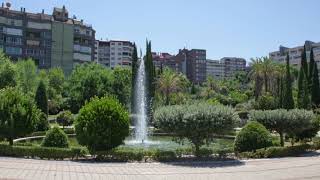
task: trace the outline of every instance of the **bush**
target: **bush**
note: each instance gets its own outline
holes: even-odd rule
[[[62,112],[58,115],[56,119],[58,124],[61,126],[63,126],[63,127],[72,125],[74,120],[72,113],[69,111],[64,111]]]
[[[153,156],[153,159],[157,161],[172,161],[177,159],[177,155],[175,151],[171,151],[167,150],[167,151],[162,150],[159,150],[155,151],[155,152]]]
[[[43,159],[53,159],[57,160],[58,159],[62,159],[71,158],[71,159],[75,158],[84,157],[86,153],[86,151],[82,148],[73,148],[69,149],[65,148],[53,148],[34,146],[10,146],[7,144],[0,144],[0,156],[21,157],[26,157],[33,158],[37,157]]]
[[[243,152],[237,155],[240,157],[243,158],[270,158],[289,157],[293,157],[298,156],[307,152],[312,149],[312,146],[308,144],[301,144],[303,145],[284,147],[270,147],[266,149],[260,149],[255,152]]]
[[[254,151],[257,149],[264,148],[271,146],[272,146],[272,138],[270,134],[266,128],[261,124],[253,121],[254,122],[249,122],[238,134],[236,137],[234,145],[235,152],[239,152]]]
[[[265,94],[258,98],[259,99],[255,102],[254,107],[257,110],[272,110],[277,108],[277,104],[275,99],[272,95],[268,94]]]
[[[157,109],[154,115],[156,128],[157,127],[164,131],[173,133],[177,136],[177,140],[181,142],[186,137],[194,146],[197,152],[201,146],[214,140],[212,135],[223,134],[233,129],[236,121],[240,121],[238,115],[234,112],[232,108],[220,106],[213,106],[206,104],[193,104],[191,105],[184,105],[168,106]]]
[[[41,113],[39,117],[38,123],[37,121],[36,124],[36,131],[47,131],[49,128],[49,123],[47,117],[47,115],[43,113]]]
[[[255,111],[251,111],[249,115],[249,120],[254,121],[256,121],[262,124],[269,130],[278,132],[280,135],[280,140],[282,147],[284,144],[284,140],[283,138],[285,133],[289,134],[292,136],[296,136],[300,133],[312,127],[312,123],[314,119],[313,111],[309,111],[297,109],[289,110],[289,111],[282,109],[277,109],[277,110]]]
[[[118,100],[113,97],[105,97],[101,98],[94,98],[81,109],[79,114],[75,122],[75,127],[77,138],[80,144],[88,147],[89,151],[93,154],[98,151],[108,151],[122,144],[124,140],[129,134],[129,117],[128,113]]]
[[[41,146],[46,147],[50,147],[65,148],[69,147],[68,137],[67,136],[64,132],[63,130],[62,130],[58,127],[53,127],[53,128],[49,130],[46,134],[45,138],[44,138],[42,143]]]

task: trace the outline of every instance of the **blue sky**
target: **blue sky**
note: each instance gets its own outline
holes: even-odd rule
[[[274,51],[278,49],[279,45],[290,46],[302,45],[305,40],[320,41],[320,0],[8,0],[14,9],[20,9],[21,6],[25,7],[27,11],[40,12],[44,8],[46,13],[51,13],[54,6],[61,6],[65,4],[71,15],[75,15],[86,22],[92,24],[96,31],[96,39],[104,38],[135,41],[142,48],[144,48],[146,38],[152,40],[153,50],[159,52],[177,53],[178,49],[185,46],[188,48],[201,48],[207,50],[207,58],[212,59],[219,59],[225,56],[233,56],[242,57],[248,59],[255,57],[266,56],[270,51]]]

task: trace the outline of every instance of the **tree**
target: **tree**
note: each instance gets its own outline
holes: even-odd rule
[[[229,107],[219,106],[213,106],[206,104],[201,103],[201,104],[182,105],[168,106],[164,106],[156,110],[154,115],[156,127],[166,132],[174,133],[176,135],[174,139],[181,143],[186,138],[193,144],[195,149],[197,155],[201,146],[207,143],[207,144],[213,141],[213,135],[219,135],[224,134],[232,130],[236,122],[239,121],[239,117],[237,113],[235,113],[233,109]]]
[[[45,85],[43,81],[40,81],[40,82],[37,89],[35,97],[35,101],[37,106],[41,111],[47,115],[48,115],[48,102],[47,91]]]
[[[289,56],[287,53],[286,63],[286,67],[285,86],[285,93],[283,95],[283,108],[289,110],[294,108],[294,103],[292,91],[292,80],[290,71]]]
[[[72,113],[70,111],[66,110],[67,111],[64,111],[60,113],[59,114],[56,119],[56,120],[59,125],[63,126],[64,129],[65,126],[69,126],[73,124],[74,120]]]
[[[99,98],[95,97],[91,101],[81,108],[80,112],[76,119],[75,124],[76,135],[77,139],[81,145],[87,146],[89,150],[93,154],[100,151],[108,151],[122,144],[124,140],[129,134],[129,117],[128,113],[118,100],[112,97],[105,97]]]
[[[181,74],[179,74],[175,72],[168,68],[165,68],[163,72],[160,76],[157,81],[157,91],[164,97],[165,101],[165,105],[169,105],[170,103],[170,96],[172,93],[176,93],[180,91],[186,90],[186,87],[188,82],[186,78]]]
[[[298,91],[297,102],[298,108],[303,109],[309,109],[311,105],[310,95],[309,90],[308,69],[307,61],[306,56],[305,47],[304,50],[302,53],[301,57],[302,57],[301,61],[301,65],[298,80]]]
[[[18,86],[21,91],[26,94],[30,93],[32,94],[34,93],[38,82],[37,75],[37,68],[33,60],[29,59],[28,60],[24,60],[18,61],[17,65],[18,71],[17,82],[18,80]]]
[[[48,71],[48,76],[49,86],[48,84],[49,97],[50,99],[54,99],[57,95],[61,95],[63,93],[63,89],[65,81],[65,77],[62,69],[60,68],[53,68]]]
[[[319,75],[318,68],[316,62],[314,62],[313,72],[312,77],[311,96],[312,104],[318,107],[320,106],[320,90],[319,79]]]
[[[134,98],[135,84],[136,80],[136,76],[138,69],[138,54],[136,44],[134,44],[134,47],[132,57],[132,67],[131,71],[132,75],[131,86],[131,112],[134,113],[135,113],[134,104],[135,106]]]
[[[18,137],[22,137],[29,133],[33,132],[36,124],[39,120],[39,116],[41,115],[41,111],[37,109],[35,104],[33,100],[23,94],[14,88],[8,88],[0,90],[0,136],[1,137],[6,138],[10,143],[10,145],[13,145],[13,139]]]
[[[258,149],[265,148],[272,146],[272,138],[270,132],[261,124],[255,121],[251,121],[243,128],[241,130],[237,135],[235,139],[234,146],[235,152],[245,152],[254,151]]]
[[[101,97],[107,94],[111,94],[113,91],[112,86],[114,81],[111,69],[107,69],[100,65],[94,63],[85,64],[77,65],[70,75],[68,82],[68,102],[70,109],[73,113],[78,113],[79,109],[85,104],[85,102],[90,100],[91,98],[96,96]]]
[[[308,79],[310,80],[309,84],[310,82],[310,88],[312,85],[312,79],[315,65],[316,67],[317,65],[314,59],[314,53],[313,48],[311,48],[310,55],[309,70]]]
[[[0,61],[4,61],[0,64],[0,89],[7,87],[12,87],[16,86],[16,73],[17,75],[16,66],[12,63],[11,63],[9,59],[5,58],[6,59],[0,59]]]
[[[152,41],[147,41],[146,44],[146,54],[144,62],[145,62],[146,81],[147,99],[147,108],[148,114],[151,113],[152,106],[155,93],[155,79],[156,81],[155,67],[153,63],[152,55],[151,42]]]
[[[122,68],[116,67],[113,71],[114,82],[112,86],[113,90],[113,94],[117,97],[120,102],[121,103],[125,106],[129,105],[130,101],[131,86],[132,77],[131,70],[127,68]]]
[[[282,109],[276,109],[278,110],[256,111],[251,111],[249,115],[249,120],[252,121],[256,121],[264,125],[267,129],[271,131],[275,131],[280,134],[280,138],[281,146],[284,146],[284,135],[285,133],[290,134],[297,134],[307,129],[311,126],[314,116],[312,112],[312,111],[301,110],[297,109],[289,110],[289,111]]]

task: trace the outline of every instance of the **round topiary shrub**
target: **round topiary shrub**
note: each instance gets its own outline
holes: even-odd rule
[[[113,97],[107,97],[97,98],[97,97],[92,99],[89,103],[82,107],[75,121],[75,125],[76,135],[77,139],[80,144],[88,147],[89,151],[93,154],[100,151],[107,151],[112,149],[122,144],[124,140],[129,134],[129,117],[128,113],[118,100]]]
[[[57,123],[61,126],[66,127],[64,126],[69,126],[73,124],[74,119],[72,114],[71,111],[67,111],[69,110],[65,111],[64,111],[59,114],[56,119]]]
[[[41,146],[46,147],[52,147],[63,148],[67,148],[69,147],[69,143],[68,138],[64,131],[62,130],[58,127],[54,127],[48,131],[47,132],[45,138],[44,138],[42,143]]]
[[[272,146],[272,138],[270,132],[261,124],[255,121],[251,121],[240,131],[236,137],[234,145],[235,152],[244,152],[255,151],[255,150]]]

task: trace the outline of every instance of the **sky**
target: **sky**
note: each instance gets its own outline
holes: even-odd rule
[[[185,48],[207,49],[207,59],[219,59],[223,57],[240,57],[248,59],[263,56],[267,56],[269,52],[278,50],[280,45],[291,47],[302,45],[305,40],[320,42],[320,0],[8,0],[5,2],[11,2],[13,9],[20,10],[20,7],[25,7],[26,11],[39,12],[44,9],[46,13],[51,14],[54,6],[61,7],[65,5],[68,10],[70,15],[75,15],[79,19],[83,19],[87,23],[92,24],[96,32],[96,39],[123,40],[127,40],[134,41],[140,48],[144,49],[146,39],[152,40],[152,49],[156,52],[165,52],[177,54],[179,49]]]

